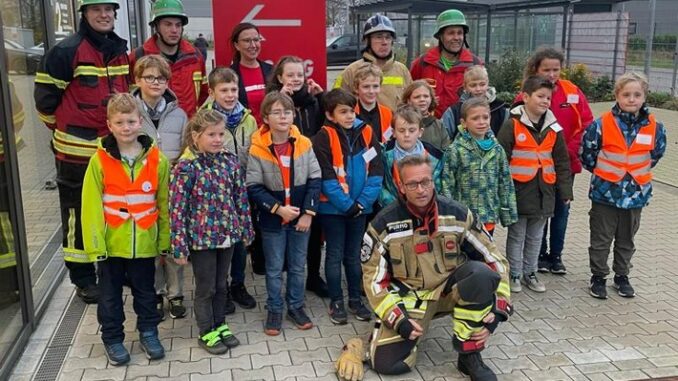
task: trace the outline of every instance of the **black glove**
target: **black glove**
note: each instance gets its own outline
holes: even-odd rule
[[[362,213],[364,209],[362,205],[358,202],[354,202],[354,204],[349,209],[346,213],[347,217],[354,218],[358,217],[363,214]]]
[[[414,329],[414,327],[407,317],[398,325],[397,330],[398,334],[405,340],[409,340],[411,334]]]

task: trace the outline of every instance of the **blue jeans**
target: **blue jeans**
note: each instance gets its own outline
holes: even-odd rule
[[[366,219],[364,215],[356,218],[352,218],[338,215],[320,215],[319,219],[322,227],[326,242],[326,249],[325,272],[329,295],[331,302],[343,301],[343,295],[341,285],[342,275],[341,268],[342,262],[346,274],[349,300],[355,300],[360,299],[360,293],[362,273],[360,258],[360,252],[362,240],[365,231]]]
[[[247,250],[243,242],[239,240],[233,247],[233,255],[231,261],[231,267],[230,271],[231,279],[231,285],[240,284],[244,284],[247,254]]]
[[[262,229],[262,240],[265,256],[267,301],[267,308],[269,312],[279,313],[283,312],[282,287],[282,279],[283,265],[287,261],[287,272],[286,301],[288,308],[292,310],[302,308],[304,303],[305,277],[305,271],[308,243],[310,232],[297,232],[293,226],[285,226],[278,230],[270,230]]]
[[[560,193],[556,189],[555,196],[556,196],[554,214],[545,225],[542,238],[540,253],[540,257],[544,257],[548,254],[550,258],[561,256],[563,250],[570,208],[570,204],[565,204],[561,198]],[[574,175],[572,178],[574,182]]]

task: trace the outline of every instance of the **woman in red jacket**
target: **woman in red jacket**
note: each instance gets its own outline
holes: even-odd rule
[[[552,96],[550,109],[563,129],[565,139],[570,160],[570,170],[574,180],[575,174],[580,173],[582,168],[578,155],[584,129],[593,121],[593,116],[586,97],[578,87],[570,81],[560,78],[561,69],[564,62],[564,55],[558,50],[548,47],[540,47],[530,56],[525,69],[525,78],[535,74],[548,78],[555,86]],[[566,274],[566,269],[562,262],[561,258],[569,214],[569,205],[562,202],[560,197],[556,197],[554,215],[546,225],[544,231],[538,266],[539,272],[550,272],[554,274]],[[515,101],[521,101],[520,96]],[[550,237],[548,234],[550,225]]]

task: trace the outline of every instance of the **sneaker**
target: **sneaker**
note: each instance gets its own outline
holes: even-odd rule
[[[224,343],[221,339],[221,336],[219,332],[215,330],[202,333],[198,339],[198,345],[211,354],[220,355],[226,353],[229,349]]]
[[[252,309],[256,307],[256,301],[248,292],[244,284],[232,284],[230,288],[230,293],[232,300],[239,304],[243,308],[248,309]]]
[[[538,259],[538,272],[543,273],[547,273],[549,272],[552,265],[550,256],[547,254],[545,255],[540,255]]]
[[[96,284],[92,284],[85,287],[84,288],[76,287],[76,295],[82,299],[86,304],[97,304],[99,297],[99,289]]]
[[[313,324],[311,320],[306,313],[303,308],[295,309],[288,309],[287,316],[295,325],[298,329],[303,330],[307,330],[312,328]]]
[[[142,351],[145,352],[146,356],[149,360],[155,360],[163,358],[165,355],[164,347],[162,345],[159,339],[157,330],[150,330],[152,331],[140,332],[139,335],[139,341]]]
[[[224,306],[224,311],[225,315],[230,315],[235,313],[236,307],[233,301],[230,290],[230,286],[227,289],[227,297],[226,302]]]
[[[372,315],[371,311],[364,305],[360,299],[358,300],[349,300],[348,309],[351,313],[355,315],[356,319],[360,321],[368,321],[371,319]]]
[[[523,276],[523,281],[527,287],[533,291],[542,293],[546,291],[546,288],[544,284],[540,281],[538,279],[535,272],[531,273]]]
[[[127,364],[130,360],[130,354],[122,343],[117,343],[113,344],[104,344],[106,355],[110,363],[115,366]]]
[[[329,310],[330,319],[334,324],[338,325],[342,325],[347,324],[347,314],[344,305],[343,301],[336,301],[331,303]]]
[[[555,256],[551,262],[550,271],[552,274],[563,275],[567,274],[567,272],[566,268],[563,263],[560,256]]]
[[[590,284],[590,295],[596,298],[601,299],[607,299],[606,279],[600,276],[595,275],[591,277]]]
[[[522,291],[521,277],[519,276],[515,276],[511,275],[510,280],[510,289],[511,293],[518,293]]]
[[[222,341],[226,347],[230,349],[239,345],[240,343],[238,339],[233,335],[227,323],[224,322],[223,324],[216,328],[216,330],[220,335]]]
[[[617,290],[619,295],[623,297],[631,298],[635,296],[635,291],[631,285],[629,281],[628,276],[622,275],[615,275],[614,280],[613,287]]]
[[[317,296],[321,298],[325,298],[329,297],[328,287],[325,281],[319,276],[311,276],[307,278],[306,285],[306,290],[314,292]]]
[[[165,320],[164,303],[164,299],[163,295],[156,295],[156,309],[157,313],[160,318],[161,322]]]
[[[186,308],[183,304],[183,297],[176,297],[169,300],[169,314],[172,319],[179,319],[185,317],[186,313]]]
[[[268,311],[266,321],[264,327],[264,334],[271,336],[276,336],[280,334],[282,325],[282,313],[276,312]]]
[[[497,379],[495,374],[483,361],[480,352],[472,352],[474,353],[463,354],[459,354],[457,367],[460,372],[471,377],[471,381],[496,381]]]

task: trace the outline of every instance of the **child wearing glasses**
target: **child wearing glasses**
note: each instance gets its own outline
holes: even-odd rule
[[[466,100],[460,108],[460,131],[454,141],[445,152],[443,159],[442,194],[467,206],[484,225],[486,231],[492,235],[496,224],[500,221],[503,226],[509,226],[518,220],[515,190],[506,154],[491,130],[491,107],[485,97],[474,97]]]
[[[287,262],[286,291],[287,316],[298,329],[305,330],[312,328],[313,324],[304,309],[304,286],[307,249],[312,221],[316,214],[321,183],[321,172],[309,138],[305,137],[294,124],[294,102],[286,93],[271,91],[264,99],[261,105],[261,114],[264,124],[252,137],[246,183],[249,197],[257,206],[259,224],[262,234],[266,271],[267,307],[268,314],[264,327],[265,335],[276,336],[280,334],[282,326],[283,306],[282,288],[283,282],[283,264]]]
[[[171,78],[170,66],[164,58],[159,55],[148,55],[139,59],[134,66],[134,73],[136,88],[132,90],[132,94],[137,102],[141,117],[142,127],[142,132],[155,140],[162,153],[167,157],[170,162],[174,162],[180,155],[184,127],[188,121],[186,113],[180,107],[175,93],[168,88],[168,83]],[[164,298],[168,299],[168,312],[172,319],[183,318],[187,312],[183,304],[184,269],[165,256],[157,256],[156,261],[155,281],[156,299],[156,308],[161,320],[165,320]]]
[[[224,149],[238,156],[238,161],[244,173],[247,169],[247,161],[252,135],[257,129],[257,122],[249,109],[245,108],[239,100],[239,77],[233,69],[225,67],[215,67],[208,76],[208,82],[210,99],[203,105],[203,109],[215,110],[223,116],[226,126],[226,131],[224,137]],[[256,307],[256,301],[249,293],[244,285],[247,251],[243,243],[239,242],[234,245],[234,249],[231,270],[231,282],[228,292],[228,297],[226,307],[226,315],[236,312],[234,301],[243,308],[252,309]]]

